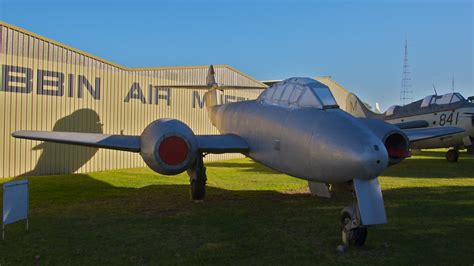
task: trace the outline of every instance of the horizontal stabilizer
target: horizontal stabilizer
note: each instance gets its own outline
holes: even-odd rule
[[[58,143],[71,144],[85,146],[118,150],[136,152],[140,152],[140,136],[112,135],[93,133],[60,132],[30,131],[16,131],[12,133],[12,137],[18,138],[54,142]]]
[[[283,81],[281,80],[261,80],[261,82],[268,86],[272,86],[277,83]]]
[[[202,152],[215,153],[243,153],[248,151],[249,147],[246,141],[240,137],[236,135],[232,134],[227,134],[223,135],[198,135],[196,136],[198,144],[198,150]]]
[[[401,129],[405,129],[420,128],[425,128],[429,126],[429,123],[425,120],[414,120],[416,121],[412,121],[397,123],[393,124]]]
[[[452,134],[461,133],[465,131],[464,129],[456,127],[432,127],[428,128],[408,129],[403,130],[410,142],[422,141],[423,140],[450,135]]]

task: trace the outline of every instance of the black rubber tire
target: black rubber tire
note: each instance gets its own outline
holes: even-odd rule
[[[457,162],[459,158],[459,151],[458,151],[454,149],[450,149],[446,154],[446,160],[449,162]]]
[[[344,244],[358,247],[363,246],[367,238],[367,228],[365,227],[359,227],[351,229],[348,231],[345,230],[345,225],[352,220],[350,213],[346,212],[345,211],[342,215],[341,220],[342,232],[342,240]]]

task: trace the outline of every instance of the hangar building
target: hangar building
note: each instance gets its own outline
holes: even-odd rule
[[[187,124],[198,134],[218,134],[217,130],[209,122],[203,101],[208,66],[129,68],[113,63],[57,42],[0,21],[0,123],[3,127],[0,133],[0,177],[70,173],[82,173],[112,169],[139,167],[145,166],[139,154],[109,150],[15,139],[10,136],[11,132],[18,130],[68,131],[132,135],[140,135],[143,129],[151,122],[159,118],[169,117],[181,120]],[[224,92],[224,102],[229,102],[255,98],[265,89],[266,85],[227,65],[216,65],[215,69],[217,83],[232,87]],[[208,159],[228,159],[239,155],[210,155]]]

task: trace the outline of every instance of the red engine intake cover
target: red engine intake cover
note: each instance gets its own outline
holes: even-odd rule
[[[189,151],[188,146],[185,140],[177,136],[171,136],[166,138],[160,143],[159,148],[159,155],[161,160],[167,164],[173,166],[178,165],[184,162],[188,155]]]

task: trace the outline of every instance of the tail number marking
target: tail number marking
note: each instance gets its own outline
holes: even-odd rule
[[[454,124],[456,125],[458,124],[459,112],[456,112],[456,115],[454,115],[455,113],[453,112],[449,114],[450,115],[444,113],[440,115],[439,125],[442,126],[444,126],[448,124],[451,125],[453,125],[453,117],[454,119]]]

